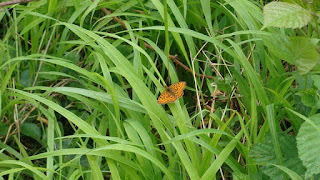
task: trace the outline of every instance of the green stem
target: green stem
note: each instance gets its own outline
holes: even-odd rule
[[[169,69],[170,71],[169,64],[170,66],[169,50],[170,50],[169,45],[169,38],[168,23],[168,17],[167,4],[167,0],[164,0],[164,16],[165,32],[165,43],[166,49],[165,47],[165,52],[168,62],[168,80],[170,84],[170,73]]]

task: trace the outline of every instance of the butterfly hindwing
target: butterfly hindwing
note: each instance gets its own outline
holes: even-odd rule
[[[176,98],[172,93],[171,94],[167,88],[159,97],[158,100],[158,104],[165,104],[169,102],[173,102],[177,99]]]

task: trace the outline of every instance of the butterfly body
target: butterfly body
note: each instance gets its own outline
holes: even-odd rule
[[[168,103],[172,103],[176,101],[178,99],[183,96],[184,92],[182,91],[184,90],[186,86],[186,82],[182,81],[171,85],[164,90],[161,94],[158,99],[158,104],[163,104],[161,105]]]

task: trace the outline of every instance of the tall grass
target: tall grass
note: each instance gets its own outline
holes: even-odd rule
[[[273,13],[272,4],[265,6],[262,1],[210,1],[206,0],[176,1],[172,0],[89,1],[41,1],[5,6],[0,13],[0,55],[0,115],[1,119],[0,126],[0,179],[193,179],[290,179],[317,178],[320,171],[312,167],[319,165],[317,160],[306,159],[308,153],[301,142],[301,137],[307,137],[307,142],[313,142],[311,137],[318,137],[320,132],[317,116],[319,105],[318,60],[319,16],[313,15],[319,11],[319,3],[311,3],[312,8],[299,4],[282,3],[277,5],[296,15],[297,22],[289,18],[285,22],[266,20]],[[157,104],[157,97],[169,85],[179,81],[187,81],[185,95],[173,103],[162,105]],[[316,134],[308,134],[307,128],[313,128]],[[296,14],[296,8],[303,13],[303,17]],[[319,148],[312,146],[315,152]],[[279,13],[279,17],[287,15]]]

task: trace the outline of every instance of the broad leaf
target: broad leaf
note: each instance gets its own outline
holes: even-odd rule
[[[301,97],[301,101],[305,106],[313,108],[313,107],[318,108],[320,108],[320,101],[318,95],[317,97],[317,93],[316,90],[311,88],[312,89],[303,90],[305,91],[300,91],[299,94]]]
[[[318,44],[319,40],[302,37],[295,37],[291,38],[292,45],[291,46],[293,57],[294,63],[298,68],[299,73],[304,74],[310,71],[317,63],[319,59],[319,54],[316,49]]]
[[[318,44],[319,40],[302,37],[289,37],[284,35],[276,34],[266,36],[262,36],[262,38],[269,51],[270,52],[280,59],[284,60],[291,64],[296,65],[300,74],[304,74],[310,71],[316,65],[319,60],[319,54],[316,49]]]
[[[300,28],[308,24],[308,23],[311,19],[311,15],[307,10],[296,4],[294,4],[283,2],[272,2],[268,4],[263,8],[264,18],[264,27],[268,27],[271,26],[275,27],[292,28]]]
[[[320,75],[313,75],[311,76],[314,82],[314,84],[319,91],[320,89]]]
[[[320,173],[320,154],[319,156],[320,148],[320,132],[315,129],[310,123],[306,122],[305,121],[302,125],[296,138],[297,140],[297,145],[300,159],[301,159],[304,165],[307,169],[306,176],[306,178],[313,176],[312,175]],[[317,114],[309,118],[316,126],[320,127],[320,114]]]
[[[266,35],[262,36],[264,43],[268,48],[269,52],[270,52],[274,55],[280,59],[287,61],[289,63],[293,64],[294,62],[294,57],[292,53],[291,46],[291,42],[289,37],[285,35],[279,34],[273,33],[275,34]]]
[[[270,163],[274,164],[278,164],[275,153],[272,138],[270,134],[267,134],[263,142],[255,145],[251,150],[250,154],[253,158],[258,164],[262,164],[261,171],[272,179],[274,180],[278,179],[280,180],[284,179],[282,170],[274,166],[264,165]],[[284,164],[282,165],[284,166],[302,176],[303,176],[305,172],[305,168],[302,163],[298,156],[295,138],[293,136],[282,133],[279,133],[278,136],[281,150],[282,158]]]
[[[233,173],[233,179],[236,180],[254,180],[252,179],[257,180],[270,180],[270,178],[264,174],[262,173],[260,173],[262,172],[258,170],[256,173],[250,174],[250,172],[247,176],[247,174],[239,173]]]

